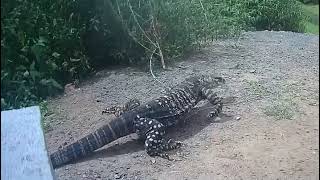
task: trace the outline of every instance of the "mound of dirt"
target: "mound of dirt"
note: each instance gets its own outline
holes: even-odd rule
[[[205,117],[211,106],[205,103],[185,117],[186,124],[178,127],[169,135],[176,140],[183,141],[185,145],[180,149],[170,152],[175,161],[169,161],[159,158],[151,158],[145,152],[142,145],[137,141],[134,134],[107,145],[88,157],[55,170],[58,179],[73,179],[77,180],[94,179],[161,179],[165,180],[170,179],[275,179],[319,179],[319,46],[319,36],[287,32],[278,32],[262,31],[244,33],[237,42],[231,40],[214,42],[200,53],[194,55],[172,67],[170,71],[156,71],[157,78],[167,86],[174,85],[195,74],[215,74],[225,77],[226,85],[218,90],[220,95],[224,97],[231,97],[232,101],[225,104],[222,115],[215,122]],[[57,150],[59,146],[79,138],[112,119],[114,117],[100,114],[103,108],[118,104],[122,104],[132,98],[139,98],[143,103],[162,94],[163,88],[149,73],[142,72],[133,68],[101,71],[68,94],[49,100],[48,108],[51,114],[46,117],[45,121],[48,126],[46,137],[49,152]]]

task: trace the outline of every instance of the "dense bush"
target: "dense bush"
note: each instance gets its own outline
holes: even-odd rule
[[[117,13],[120,18],[123,25],[131,37],[139,44],[144,47],[149,55],[153,53],[164,62],[164,59],[180,56],[186,51],[202,42],[216,38],[233,35],[239,33],[242,28],[242,25],[239,20],[240,18],[236,11],[235,6],[229,5],[222,0],[213,2],[209,0],[193,0],[187,1],[165,0],[161,1],[149,0],[130,1],[126,0],[121,0],[119,1],[113,1],[113,6],[118,10]]]
[[[1,109],[17,108],[37,103],[40,99],[59,91],[63,89],[64,84],[87,75],[91,71],[103,65],[108,65],[118,63],[148,63],[151,56],[157,58],[164,68],[168,60],[181,55],[193,48],[198,47],[213,39],[238,35],[241,30],[263,29],[301,31],[303,18],[300,9],[295,0],[236,0],[232,1],[218,0],[214,1],[208,0],[164,0],[160,1],[154,0],[97,0],[93,1],[85,0],[60,0],[56,1],[48,0],[35,1],[19,0],[3,0],[1,8],[1,92]]]
[[[311,3],[315,4],[319,4],[319,0],[298,0],[301,2],[306,4]]]
[[[16,0],[3,0],[1,7],[1,85],[1,108],[7,108],[18,107],[33,104],[39,100],[39,97],[43,97],[56,91],[62,89],[62,84],[70,80],[80,74],[87,73],[90,69],[90,65],[82,44],[81,37],[86,29],[87,23],[90,18],[90,13],[85,16],[81,15],[79,11],[81,9],[75,1],[62,0],[56,1],[44,0],[38,1]]]
[[[238,4],[239,3],[243,5],[241,9],[244,12],[246,12],[247,16],[246,22],[248,27],[255,27],[256,30],[279,30],[286,31],[303,32],[304,30],[305,16],[304,16],[302,8],[299,3],[295,0],[238,0]]]

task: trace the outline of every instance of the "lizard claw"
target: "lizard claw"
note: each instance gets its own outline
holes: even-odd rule
[[[175,141],[176,145],[182,146],[183,144],[184,146],[184,143],[180,141]]]
[[[159,153],[158,156],[165,159],[170,160],[172,160],[168,154],[166,153]]]
[[[218,116],[218,112],[216,111],[212,111],[208,113],[207,117],[210,118]]]
[[[183,142],[179,141],[174,141],[171,139],[169,139],[168,142],[169,148],[170,150],[180,148],[183,144]]]

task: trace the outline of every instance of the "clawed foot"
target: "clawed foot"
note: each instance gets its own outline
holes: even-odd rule
[[[164,150],[166,150],[166,151],[175,149],[180,148],[183,144],[183,142],[179,141],[175,141],[171,139],[169,139],[167,143],[167,145],[165,145]],[[158,156],[165,159],[170,160],[168,161],[173,161],[174,159],[170,157],[167,153],[161,152],[163,153],[157,153],[157,157]]]
[[[109,108],[105,108],[102,112],[102,114],[113,114],[117,117],[121,115],[122,113],[122,111],[123,107],[117,106],[113,106]]]
[[[161,146],[163,147],[158,149],[163,149],[157,152],[155,151],[147,153],[152,156],[156,156],[166,159],[170,161],[171,161],[175,160],[173,159],[166,153],[163,151],[167,151],[179,148],[184,144],[180,141],[175,141],[171,139],[169,139],[169,140]]]
[[[215,105],[212,111],[208,113],[207,117],[210,118],[216,117],[220,115],[218,114],[220,114],[222,110],[222,105],[223,107],[222,103],[219,103]]]
[[[170,160],[172,160],[168,154],[166,153],[159,153],[155,155],[165,159]]]
[[[180,141],[175,141],[171,139],[169,139],[167,143],[167,150],[171,150],[179,148],[184,144]]]
[[[217,117],[219,115],[219,111],[218,110],[214,110],[214,111],[209,112],[207,116],[209,118]]]
[[[140,101],[136,99],[132,99],[126,103],[125,104],[124,106],[114,106],[107,108],[105,108],[102,112],[102,114],[113,114],[117,117],[118,117],[123,113],[127,111],[129,111],[139,106],[140,105]]]

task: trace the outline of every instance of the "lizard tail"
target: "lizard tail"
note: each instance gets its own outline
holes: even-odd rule
[[[120,117],[113,120],[109,123],[99,128],[92,133],[61,149],[51,154],[50,157],[52,164],[53,168],[57,168],[63,165],[85,156],[89,154],[103,146],[121,137],[128,135],[130,130],[127,125],[123,117]]]

